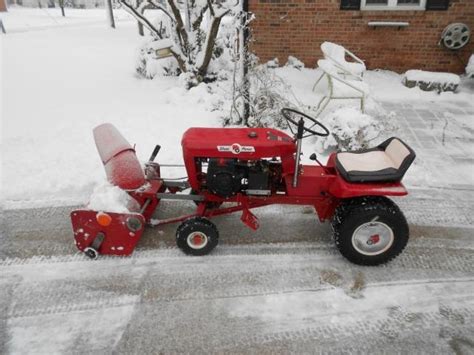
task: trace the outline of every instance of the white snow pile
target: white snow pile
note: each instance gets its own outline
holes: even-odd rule
[[[286,64],[285,65],[286,67],[290,67],[298,69],[301,69],[305,67],[304,63],[297,58],[293,56],[288,56],[288,59]]]
[[[465,69],[467,77],[474,78],[474,54],[472,54]]]
[[[131,211],[136,211],[138,203],[129,195],[123,190],[116,186],[111,185],[110,183],[106,182],[95,187],[93,193],[87,206],[88,209],[99,211],[105,211],[115,213],[128,213]]]
[[[370,145],[370,142],[379,137],[387,130],[387,124],[376,119],[371,115],[362,113],[359,109],[352,107],[345,107],[336,109],[325,116],[322,120],[331,133],[326,139],[319,139],[316,144],[316,148],[318,152],[322,153],[335,148],[342,150],[354,150],[366,148]]]
[[[278,58],[273,58],[275,59],[269,60],[266,64],[266,66],[269,68],[278,68],[279,66],[279,62]]]

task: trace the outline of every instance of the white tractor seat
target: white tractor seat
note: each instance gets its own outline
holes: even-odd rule
[[[338,171],[344,179],[350,182],[392,182],[401,180],[415,158],[416,154],[411,148],[398,138],[392,137],[387,140],[375,148],[353,152],[341,152],[336,154],[336,167]]]

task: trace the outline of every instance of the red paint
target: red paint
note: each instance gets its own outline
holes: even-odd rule
[[[109,182],[125,190],[137,189],[145,183],[145,177],[141,166],[135,154],[135,150],[131,146],[113,125],[106,123],[95,128],[93,132],[95,141],[99,154],[104,165]]]
[[[90,247],[98,233],[102,232],[105,236],[104,240],[97,252],[101,254],[122,255],[130,255],[133,251],[136,245],[140,239],[145,226],[145,219],[141,214],[135,213],[106,213],[111,216],[111,223],[107,226],[101,226],[96,220],[97,211],[89,210],[75,210],[71,212],[72,227],[77,248],[81,251],[88,247]],[[136,231],[130,231],[125,223],[129,217],[138,218],[142,224],[142,228]]]
[[[369,240],[371,245],[373,244],[377,244],[380,240],[380,236],[377,234],[373,235],[369,238]]]

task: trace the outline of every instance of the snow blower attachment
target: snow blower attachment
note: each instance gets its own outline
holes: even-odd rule
[[[293,109],[283,109],[282,113],[294,136],[269,128],[190,128],[182,136],[184,166],[188,175],[185,181],[161,178],[160,164],[153,162],[161,147],[157,146],[143,169],[135,154],[135,150],[111,124],[104,124],[94,128],[94,138],[109,182],[123,190],[136,202],[137,208],[125,213],[84,209],[72,211],[71,217],[77,247],[92,259],[101,254],[128,255],[132,253],[152,215],[162,199],[195,202],[195,212],[153,222],[154,226],[180,222],[176,232],[176,245],[187,255],[206,255],[218,245],[219,232],[211,219],[219,215],[241,212],[241,221],[254,231],[259,228],[258,218],[250,211],[255,208],[275,204],[302,205],[313,207],[320,221],[331,221],[337,248],[349,261],[364,265],[376,265],[387,262],[399,254],[407,244],[409,232],[406,220],[399,208],[386,196],[404,196],[407,192],[401,181],[415,157],[414,151],[400,139],[393,137],[374,148],[363,151],[332,153],[326,165],[321,164],[314,153],[310,158],[315,164],[301,165],[300,158],[303,138],[311,136],[327,137],[330,133],[325,126],[313,118]]]
[[[99,254],[128,255],[132,253],[142,234],[145,226],[160,201],[155,194],[162,188],[159,165],[153,162],[161,146],[156,147],[146,167],[147,179],[132,147],[112,124],[104,124],[94,128],[94,139],[109,182],[128,192],[131,197],[138,202],[140,208],[129,213],[113,213],[105,211],[96,211],[84,209],[76,210],[71,213],[72,224],[76,242],[78,249],[85,252],[88,257],[95,258]]]

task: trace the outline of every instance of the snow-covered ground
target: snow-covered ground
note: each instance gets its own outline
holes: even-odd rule
[[[136,143],[139,160],[145,161],[156,143],[163,147],[158,159],[162,163],[181,163],[180,137],[189,126],[219,126],[231,108],[221,104],[228,98],[230,82],[202,84],[187,92],[178,78],[170,77],[149,81],[138,78],[133,71],[137,50],[142,40],[137,34],[136,23],[121,11],[115,10],[118,22],[116,31],[107,27],[104,10],[67,10],[67,17],[61,19],[59,9],[25,9],[12,7],[9,12],[1,15],[9,34],[0,37],[2,49],[2,157],[2,197],[5,208],[17,208],[65,204],[86,203],[95,186],[104,181],[104,174],[92,137],[92,127],[104,122],[113,122],[132,144]],[[435,103],[439,105],[443,118],[449,116],[448,135],[451,130],[455,136],[464,129],[474,130],[473,120],[465,117],[450,117],[449,107],[472,105],[474,98],[473,91],[464,89],[458,94],[447,93],[439,94],[404,87],[401,83],[401,76],[391,72],[369,71],[364,76],[372,91],[368,106],[380,111],[381,102],[392,103],[395,112],[399,103],[417,102],[417,109],[429,109]],[[304,105],[316,105],[322,93],[312,93],[312,86],[319,75],[316,69],[277,68],[275,73],[290,85],[295,98]],[[463,182],[468,177],[472,165],[460,167]],[[314,149],[314,139],[305,142],[306,157]],[[168,171],[171,176],[184,176],[184,171]],[[388,121],[394,118],[384,108]],[[405,131],[395,132],[403,138]]]

